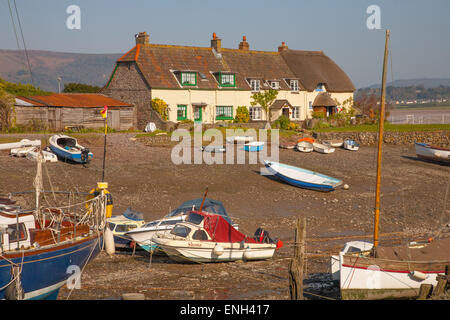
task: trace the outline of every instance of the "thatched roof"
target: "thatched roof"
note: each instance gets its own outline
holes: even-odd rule
[[[335,100],[331,98],[330,94],[327,92],[322,92],[317,95],[312,105],[313,107],[326,106],[337,106],[337,104]]]

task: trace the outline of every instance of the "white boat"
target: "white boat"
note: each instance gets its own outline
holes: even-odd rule
[[[10,150],[10,154],[17,157],[26,157],[29,152],[32,152],[38,150],[38,147],[34,146],[30,146],[26,147],[14,148]]]
[[[312,152],[314,149],[313,144],[311,142],[307,141],[301,141],[297,143],[296,147],[298,151],[308,153],[308,152]]]
[[[347,139],[345,140],[344,141],[343,146],[346,150],[355,151],[359,150],[360,145],[355,140]]]
[[[246,143],[251,142],[255,139],[251,136],[233,136],[231,137],[227,137],[226,140],[227,143],[232,143],[230,144],[237,143]]]
[[[422,159],[446,163],[450,163],[450,148],[446,148],[437,146],[430,145],[428,144],[415,142],[415,148],[417,157],[421,158]]]
[[[256,141],[252,142],[249,142],[251,143],[244,144],[244,149],[245,151],[254,152],[262,151],[265,143],[261,141]]]
[[[128,207],[122,215],[113,216],[107,219],[107,223],[110,230],[112,230],[115,247],[120,248],[130,248],[130,246],[132,239],[124,234],[130,231],[140,227],[145,224],[142,213],[135,211]]]
[[[344,143],[342,139],[333,139],[329,140],[322,140],[322,144],[336,148],[341,147],[343,144]]]
[[[58,134],[50,137],[49,142],[52,152],[56,154],[58,158],[64,161],[70,161],[84,164],[89,162],[93,158],[93,154],[86,148],[80,145],[75,138],[66,135]]]
[[[204,146],[200,149],[205,152],[218,153],[222,153],[226,151],[226,149],[222,146],[215,146],[207,145],[209,146]]]
[[[4,143],[0,144],[0,150],[5,150],[18,148],[27,147],[41,147],[41,140],[36,140],[22,139],[21,141],[12,143]]]
[[[191,210],[195,210],[200,208],[203,198],[197,198],[197,199],[186,201],[177,208],[161,219],[156,220],[149,222],[138,228],[129,231],[124,235],[130,238],[145,250],[151,252],[158,247],[152,242],[152,238],[157,234],[166,234],[170,232],[177,223],[182,222],[186,219],[187,215]],[[222,203],[222,202],[208,198],[205,198],[203,205],[203,210],[221,215],[228,221],[232,223]],[[238,224],[232,224],[237,230]]]
[[[345,244],[343,248],[340,252],[341,254],[362,252],[371,250],[373,246],[373,243],[365,241],[350,241]],[[331,256],[331,268],[332,280],[335,281],[339,281],[340,277],[340,266],[339,262],[340,260],[340,256],[338,255],[335,255]]]
[[[43,161],[46,162],[57,162],[58,160],[57,156],[53,153],[51,151],[43,150],[41,151],[37,150],[33,150],[29,152],[28,152],[26,156],[29,160],[37,161],[39,152],[43,157]]]
[[[218,262],[244,260],[244,261],[268,259],[272,257],[276,249],[282,246],[281,241],[277,241],[270,239],[267,232],[259,227],[253,238],[248,237],[237,230],[220,215],[208,213],[203,211],[191,211],[187,217],[185,222],[178,223],[169,234],[158,234],[153,238],[153,242],[159,246],[172,260],[187,262]]]
[[[314,141],[313,146],[314,151],[321,153],[327,154],[332,153],[335,151],[335,148],[319,143],[315,142]]]

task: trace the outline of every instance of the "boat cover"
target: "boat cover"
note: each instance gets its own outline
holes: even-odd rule
[[[211,241],[220,242],[228,242],[237,243],[241,242],[252,243],[259,243],[252,238],[247,236],[234,228],[223,216],[215,214],[211,214],[204,212],[196,211],[192,211],[189,215],[196,214],[202,216],[204,222],[203,226],[205,230],[211,236]]]
[[[221,201],[205,198],[205,201],[201,210],[205,212],[217,214],[223,217],[227,222],[231,224],[232,222],[225,209]],[[190,211],[195,210],[199,210],[202,202],[203,198],[199,198],[190,200],[183,203],[176,209],[167,215],[166,217],[170,217],[185,213],[187,214]]]

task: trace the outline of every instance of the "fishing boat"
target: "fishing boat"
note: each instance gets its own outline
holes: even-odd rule
[[[424,143],[415,142],[415,148],[417,157],[426,160],[445,163],[450,163],[450,148],[438,147],[440,146],[435,146]]]
[[[313,146],[314,151],[325,154],[329,154],[334,152],[336,148],[326,145],[316,142],[315,143],[314,141]]]
[[[177,223],[185,221],[188,214],[191,210],[198,210],[202,204],[203,198],[199,198],[190,200],[183,203],[176,209],[171,212],[161,219],[151,221],[138,228],[128,231],[125,236],[129,237],[136,243],[146,251],[151,252],[159,248],[152,242],[152,238],[159,233],[169,233]],[[233,224],[221,201],[208,198],[205,198],[203,205],[204,210],[223,216],[225,220],[232,224],[238,230],[238,224]]]
[[[264,146],[265,143],[261,141],[256,141],[252,142],[249,143],[245,144],[244,145],[244,149],[245,151],[254,152],[258,152],[263,150]]]
[[[140,227],[144,225],[145,223],[142,213],[135,211],[128,207],[122,215],[113,216],[107,219],[107,223],[110,230],[112,230],[115,247],[120,248],[130,248],[132,240],[126,233],[132,230]]]
[[[352,151],[356,151],[359,150],[360,145],[354,140],[350,139],[346,139],[345,141],[344,139],[343,147],[344,149]]]
[[[296,147],[298,151],[308,153],[313,151],[314,149],[313,144],[311,142],[307,141],[302,141],[297,143]]]
[[[265,165],[271,174],[275,175],[279,179],[292,185],[297,187],[320,191],[328,192],[334,190],[343,183],[341,180],[319,173],[301,168],[280,163],[264,160]]]
[[[93,154],[89,150],[89,149],[80,145],[75,138],[66,135],[58,134],[50,137],[49,140],[50,147],[53,153],[57,155],[58,159],[65,161],[70,161],[84,164],[89,162],[93,158]]]
[[[403,245],[380,245],[379,240],[381,165],[383,133],[385,109],[386,77],[389,30],[386,30],[386,40],[382,81],[381,99],[379,121],[378,150],[376,180],[373,245],[370,250],[351,252],[339,252],[339,271],[338,271],[341,299],[355,299],[362,300],[369,299],[406,298],[417,297],[421,284],[430,284],[434,286],[437,284],[437,277],[445,273],[446,266],[450,265],[450,238],[443,233],[434,239],[412,241]]]
[[[330,140],[321,140],[322,144],[327,145],[332,147],[337,148],[342,146],[344,142],[342,139],[332,139]]]
[[[276,249],[282,246],[281,241],[271,239],[266,231],[261,228],[258,229],[254,237],[249,237],[234,228],[223,216],[202,211],[191,211],[184,222],[176,224],[169,234],[156,234],[153,240],[170,258],[176,261],[205,263],[203,262],[218,262],[244,260],[245,261],[271,259]]]
[[[56,299],[60,288],[67,284],[68,288],[75,288],[77,280],[73,273],[81,270],[98,255],[103,245],[103,228],[106,217],[106,198],[103,191],[97,196],[80,206],[65,206],[61,208],[42,208],[39,202],[39,197],[41,190],[40,174],[36,174],[36,209],[30,210],[24,210],[12,200],[8,201],[2,200],[0,206],[0,299],[16,300],[27,299]],[[38,161],[38,167],[42,161]]]

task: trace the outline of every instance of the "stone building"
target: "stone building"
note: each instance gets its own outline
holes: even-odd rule
[[[275,52],[250,50],[250,45],[244,36],[237,49],[222,48],[220,38],[214,33],[209,47],[203,47],[151,44],[148,33],[142,32],[135,36],[137,44],[118,60],[108,82],[102,90],[103,94],[134,104],[139,129],[143,128],[150,121],[156,122],[157,126],[162,120],[151,108],[151,99],[156,98],[164,100],[168,105],[167,119],[173,123],[188,120],[205,123],[231,120],[235,117],[237,107],[244,106],[248,108],[252,121],[265,121],[267,116],[260,106],[251,106],[253,93],[271,88],[278,90],[278,97],[271,107],[272,121],[282,114],[299,121],[309,118],[313,110],[313,103],[319,93],[326,92],[340,103],[353,96],[355,87],[344,71],[321,51],[306,51],[289,49],[284,41]]]

